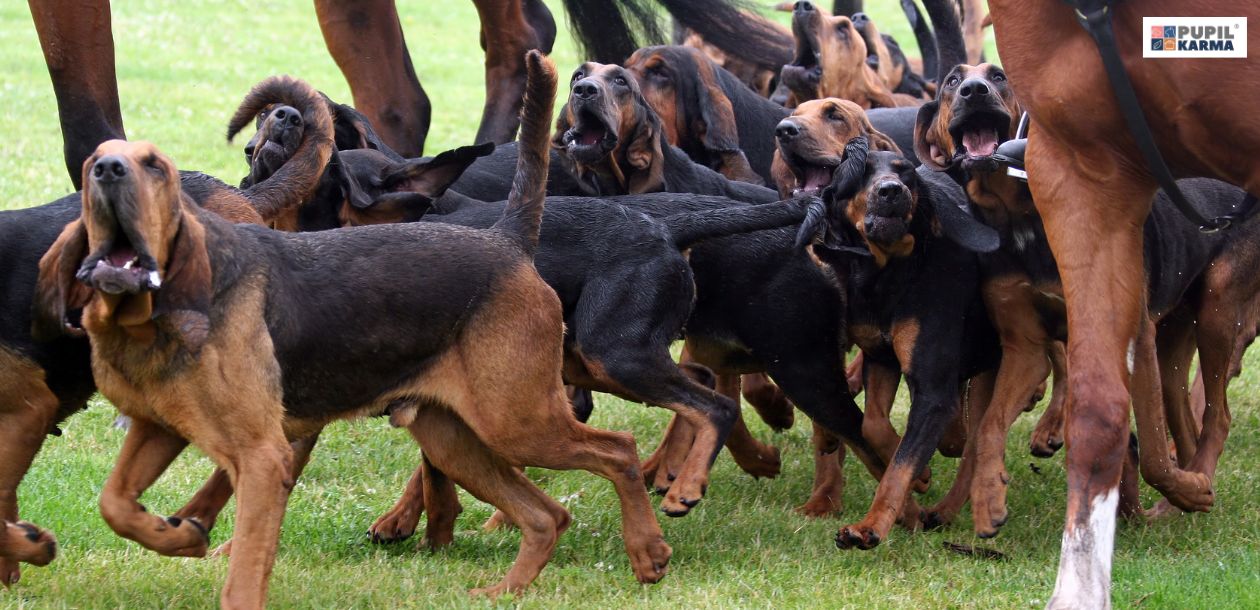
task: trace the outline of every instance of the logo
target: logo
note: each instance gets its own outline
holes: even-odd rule
[[[1148,58],[1247,58],[1247,17],[1143,17],[1143,31],[1150,33],[1142,56]]]

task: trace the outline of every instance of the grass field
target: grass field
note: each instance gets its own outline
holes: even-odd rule
[[[407,435],[376,419],[331,427],[291,499],[269,600],[277,608],[522,606],[531,608],[584,607],[1034,608],[1043,606],[1053,586],[1063,518],[1064,476],[1062,456],[1036,461],[1025,449],[1033,420],[1027,415],[1016,426],[1008,447],[1012,517],[997,539],[974,540],[966,511],[958,523],[939,532],[910,534],[899,529],[874,552],[838,551],[831,542],[839,520],[811,521],[789,511],[807,497],[812,474],[807,421],[779,435],[754,422],[754,434],[783,448],[784,473],[775,480],[756,481],[738,471],[726,455],[718,459],[708,497],[688,518],[661,521],[675,554],[668,579],[650,588],[635,584],[621,546],[615,497],[608,483],[585,473],[530,472],[550,495],[564,500],[575,518],[546,571],[526,594],[494,603],[467,598],[465,589],[495,582],[512,562],[520,536],[512,532],[481,533],[478,528],[492,509],[466,496],[454,546],[432,554],[409,542],[384,547],[370,544],[363,533],[376,516],[390,506],[416,463],[417,450]],[[123,112],[131,138],[154,140],[185,169],[199,169],[234,183],[244,172],[239,145],[223,142],[224,124],[252,83],[277,72],[307,79],[336,99],[349,101],[348,89],[323,47],[310,2],[128,0],[113,5]],[[23,516],[57,532],[64,553],[48,569],[27,568],[20,584],[0,594],[0,608],[213,608],[226,570],[225,559],[164,559],[114,535],[100,519],[95,502],[123,437],[109,426],[115,411],[99,396],[88,411],[67,421],[61,438],[51,438],[20,490]],[[1260,382],[1253,353],[1245,374],[1230,387],[1235,425],[1218,475],[1216,510],[1152,524],[1127,523],[1118,530],[1113,597],[1117,608],[1260,608],[1260,477],[1253,466],[1260,457]],[[0,5],[0,137],[7,162],[0,174],[0,208],[25,208],[68,193],[54,100],[27,6],[11,0]],[[428,153],[470,142],[480,111],[483,89],[475,10],[470,2],[399,1],[415,64],[435,107]],[[601,396],[593,424],[635,432],[645,456],[659,439],[667,413]],[[190,449],[144,499],[157,513],[176,510],[212,469],[210,461]],[[875,485],[856,463],[848,464],[844,520],[861,518]],[[913,46],[894,2],[871,1],[871,11],[881,27]],[[984,545],[1006,553],[1002,562],[965,557],[943,550],[944,541]],[[936,457],[931,498],[939,497],[952,479],[955,461]],[[577,54],[562,30],[555,56],[563,73],[577,65]],[[231,535],[231,510],[212,534],[216,544]]]

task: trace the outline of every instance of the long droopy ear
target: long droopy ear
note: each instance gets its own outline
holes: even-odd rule
[[[210,332],[210,315],[213,293],[212,273],[205,238],[205,227],[191,214],[185,210],[172,246],[161,288],[155,293],[153,317],[159,321],[164,317],[170,329],[180,336],[189,352],[197,353],[204,344]]]
[[[740,145],[737,126],[732,103],[718,83],[717,71],[721,69],[710,62],[704,61],[698,64],[699,79],[695,87],[700,122],[699,131],[701,141],[707,151],[721,159],[721,167],[716,169],[729,179],[760,185],[764,184],[762,177],[753,171]]]
[[[944,171],[948,166],[950,161],[945,143],[940,141],[941,135],[945,130],[939,128],[937,124],[942,118],[939,111],[941,106],[939,100],[934,100],[926,103],[919,108],[914,129],[914,142],[915,154],[923,164],[936,171]]]
[[[83,336],[83,330],[68,326],[65,312],[85,308],[92,295],[92,289],[76,280],[76,273],[87,253],[88,241],[86,229],[81,219],[76,219],[65,227],[60,235],[40,260],[35,299],[33,303],[32,334],[36,340],[47,341],[64,335]]]
[[[662,191],[665,187],[663,170],[664,160],[662,137],[662,127],[659,118],[641,96],[637,96],[635,101],[637,117],[634,130],[626,147],[625,159],[632,170],[627,172],[627,194],[637,194]]]

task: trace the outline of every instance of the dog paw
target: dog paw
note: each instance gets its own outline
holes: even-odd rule
[[[777,447],[766,445],[763,450],[751,455],[736,454],[732,451],[732,456],[741,470],[756,478],[767,478],[771,479],[777,477],[781,471],[781,464],[780,451]]]
[[[825,495],[812,497],[805,503],[795,508],[794,512],[809,518],[825,518],[837,516],[842,512],[843,508],[842,502],[839,498],[833,499]]]
[[[373,544],[386,544],[403,541],[414,535],[418,525],[420,514],[409,506],[401,508],[396,507],[377,519],[370,527],[367,534]]]
[[[878,546],[882,537],[872,528],[859,524],[842,527],[836,535],[835,542],[837,547],[845,550],[853,548],[868,550]]]
[[[15,584],[20,579],[20,569],[16,562],[23,562],[37,566],[45,566],[53,560],[57,553],[57,542],[52,533],[27,522],[6,523],[5,531],[5,547],[11,555],[4,564],[0,564],[0,575],[4,580],[5,586]]]
[[[638,545],[632,549],[627,549],[633,571],[638,582],[645,584],[652,584],[658,582],[667,575],[669,562],[672,556],[672,548],[659,536],[645,544]]]

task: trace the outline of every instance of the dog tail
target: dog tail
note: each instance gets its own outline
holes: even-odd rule
[[[791,62],[795,47],[795,42],[791,34],[784,28],[755,13],[750,14],[743,12],[742,2],[727,0],[659,0],[674,19],[684,26],[699,34],[706,42],[717,47],[727,54],[753,64],[759,68],[777,73],[786,64]]]
[[[931,27],[928,23],[914,0],[901,0],[901,5],[904,13],[912,28],[917,45],[919,47],[922,60],[922,74],[930,78],[937,74],[939,70],[939,59],[937,41]]]
[[[227,136],[229,142],[248,124],[270,104],[282,104],[290,106],[300,111],[304,127],[302,140],[294,154],[275,174],[245,189],[244,193],[264,220],[269,222],[277,218],[284,211],[299,206],[313,194],[333,152],[334,140],[334,128],[327,102],[320,93],[304,81],[288,76],[273,76],[255,85],[246,96],[229,122]]]
[[[942,83],[946,74],[956,65],[966,63],[967,56],[958,4],[955,0],[924,0],[924,6],[932,22],[936,35],[938,51],[938,62],[936,74],[932,74],[925,68],[923,76],[936,79],[936,83]]]
[[[557,76],[554,63],[538,50],[531,50],[526,54],[527,80],[520,118],[519,151],[515,175],[502,218],[495,224],[495,228],[520,239],[525,250],[532,256],[537,247],[544,204],[550,152],[549,144],[550,126],[557,87]]]
[[[743,205],[707,210],[674,214],[660,219],[661,223],[666,226],[679,250],[685,250],[702,241],[737,234],[796,225],[805,219],[808,202],[815,198],[803,198],[778,203]]]

